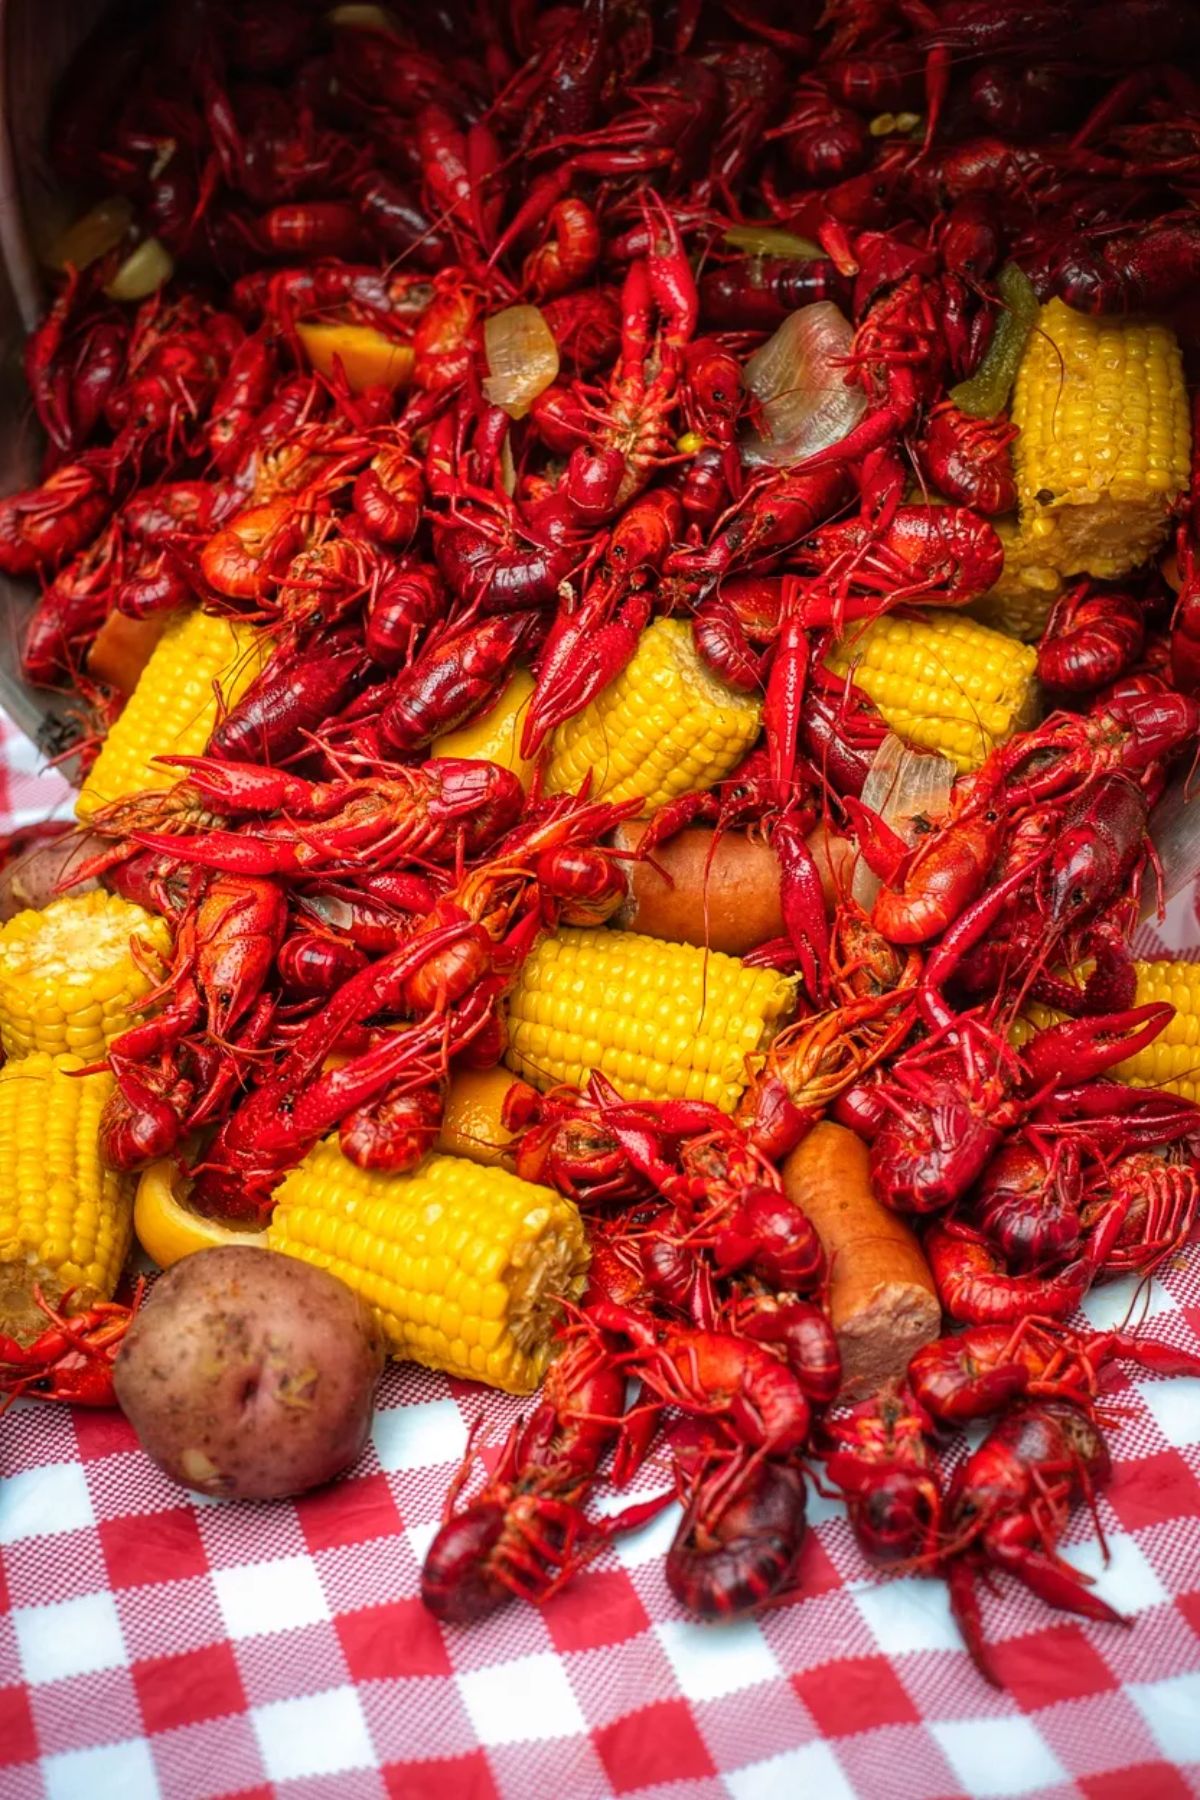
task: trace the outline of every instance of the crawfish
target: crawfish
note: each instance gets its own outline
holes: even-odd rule
[[[941,936],[967,906],[978,896],[998,853],[1007,821],[1001,791],[983,782],[960,788],[953,798],[950,817],[911,848],[878,817],[851,796],[843,802],[856,828],[857,841],[868,867],[884,881],[872,907],[871,924],[889,942],[900,946],[920,944]]]
[[[1038,647],[1038,676],[1045,685],[1062,693],[1091,694],[1125,674],[1141,655],[1146,630],[1144,609],[1135,597],[1118,592],[1096,590],[1091,582],[1085,580],[1068,589],[1055,604]]]
[[[684,1514],[665,1560],[666,1583],[680,1604],[689,1612],[703,1619],[722,1620],[746,1616],[785,1596],[796,1580],[797,1564],[806,1536],[805,1485],[800,1468],[774,1457],[751,1467],[718,1459],[715,1472],[699,1468],[683,1478]]]
[[[1101,1232],[1114,1217],[1120,1224],[1101,1265],[1105,1273],[1150,1273],[1186,1243],[1200,1210],[1200,1178],[1190,1156],[1181,1161],[1172,1155],[1165,1158],[1140,1150],[1115,1161],[1107,1171],[1108,1193],[1083,1205],[1082,1226]]]
[[[112,512],[112,502],[101,464],[82,460],[60,466],[40,486],[0,499],[0,572],[16,576],[55,571],[92,540]]]
[[[1048,1146],[1037,1131],[1023,1130],[1000,1148],[983,1173],[970,1210],[979,1228],[1016,1272],[1033,1271],[1059,1263],[1076,1252],[1082,1229],[1080,1210],[1083,1191],[1083,1173],[1078,1143],[1068,1138]]]
[[[826,1421],[824,1429],[830,1448],[822,1450],[826,1474],[845,1498],[856,1539],[867,1560],[883,1566],[927,1555],[936,1547],[942,1514],[942,1495],[925,1438],[930,1423],[908,1389],[892,1382],[872,1398],[853,1405],[845,1415]]]
[[[922,1346],[909,1362],[908,1378],[918,1402],[935,1418],[947,1425],[967,1423],[1001,1411],[1017,1398],[1053,1397],[1070,1399],[1086,1407],[1096,1396],[1100,1368],[1114,1360],[1129,1360],[1139,1369],[1164,1375],[1200,1376],[1200,1355],[1124,1331],[1080,1332],[1029,1316],[1015,1324],[979,1325]]]
[[[455,1510],[475,1456],[471,1441],[448,1494],[442,1524],[427,1553],[421,1576],[421,1596],[428,1609],[445,1622],[465,1623],[486,1615],[513,1597],[539,1602],[546,1599],[619,1532],[644,1522],[668,1503],[669,1494],[636,1504],[618,1516],[591,1520],[582,1509],[600,1464],[622,1428],[625,1409],[625,1376],[597,1345],[582,1336],[569,1344],[548,1372],[541,1401],[529,1419],[514,1424],[493,1472],[464,1508]]]
[[[49,1323],[26,1343],[7,1335],[0,1336],[0,1413],[18,1397],[62,1402],[99,1409],[117,1405],[112,1383],[112,1368],[128,1327],[141,1301],[144,1283],[139,1282],[130,1305],[100,1300],[83,1310],[70,1312],[76,1291],[68,1290],[53,1306],[38,1287],[33,1288],[33,1304]]]
[[[989,516],[1012,511],[1018,500],[1010,447],[1018,435],[1018,428],[1003,419],[982,420],[963,414],[948,400],[937,405],[929,416],[919,450],[920,463],[932,487],[946,498]]]
[[[945,1534],[938,1561],[949,1582],[952,1609],[975,1665],[991,1684],[1000,1685],[987,1654],[975,1586],[978,1573],[1003,1568],[1049,1604],[1101,1622],[1127,1623],[1112,1607],[1090,1591],[1083,1578],[1057,1555],[1055,1546],[1066,1525],[1070,1503],[1082,1498],[1094,1509],[1094,1492],[1111,1477],[1111,1459],[1101,1432],[1088,1413],[1065,1399],[1051,1398],[1020,1405],[1004,1417],[954,1475],[946,1495]]]
[[[141,830],[131,834],[140,846],[200,867],[250,875],[298,875],[354,868],[367,861],[375,868],[419,858],[450,862],[460,852],[474,855],[514,823],[525,797],[516,776],[497,765],[452,758],[435,760],[410,769],[397,765],[380,768],[371,779],[317,783],[265,766],[197,757],[163,759],[186,772],[186,787],[215,813],[255,817],[252,830],[209,830],[201,836],[162,836]]]

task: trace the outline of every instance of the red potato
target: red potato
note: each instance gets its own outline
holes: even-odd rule
[[[736,831],[717,832],[699,827],[685,829],[654,852],[653,861],[627,864],[630,895],[614,923],[658,939],[691,944],[732,955],[742,955],[786,931],[780,905],[780,865],[773,849]],[[619,826],[613,837],[618,849],[635,849],[646,826],[636,823]]]
[[[168,622],[170,614],[162,613],[142,619],[135,619],[114,611],[108,616],[90,647],[87,658],[88,673],[96,680],[107,684],[126,697],[131,695]]]
[[[42,911],[57,895],[59,884],[87,859],[105,847],[102,840],[65,824],[31,828],[4,841],[0,854],[0,924],[24,910]],[[91,879],[74,886],[71,891],[77,894],[95,889],[100,883]]]
[[[282,1254],[249,1246],[226,1246],[197,1252],[177,1262],[159,1279],[129,1328],[113,1371],[117,1397],[147,1453],[174,1481],[203,1493],[248,1499],[277,1498],[306,1491],[335,1478],[355,1462],[366,1442],[385,1353],[381,1334],[366,1305],[333,1275]]]
[[[918,1240],[905,1222],[878,1202],[870,1183],[868,1149],[853,1132],[829,1121],[817,1124],[783,1164],[782,1172],[787,1195],[805,1211],[822,1242],[830,1268],[829,1309],[842,1360],[843,1381],[839,1399],[849,1401],[869,1398],[889,1378],[903,1379],[912,1354],[941,1333],[941,1311],[933,1281]]]

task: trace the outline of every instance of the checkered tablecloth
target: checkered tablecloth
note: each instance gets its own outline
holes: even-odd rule
[[[985,1686],[963,1652],[939,1581],[881,1578],[864,1565],[839,1507],[813,1496],[798,1598],[758,1620],[714,1629],[687,1622],[662,1576],[673,1514],[619,1543],[541,1612],[515,1605],[470,1630],[439,1627],[417,1599],[418,1570],[472,1420],[482,1409],[489,1443],[502,1437],[518,1404],[411,1367],[388,1372],[368,1453],[350,1479],[298,1502],[254,1506],[185,1497],[145,1460],[122,1417],[19,1405],[0,1421],[0,1797],[4,1800],[192,1800],[227,1795],[400,1800],[719,1800],[953,1800],[960,1796],[1036,1795],[1052,1800],[1168,1800],[1200,1794],[1200,1382],[1145,1377],[1112,1383],[1114,1478],[1099,1506],[1111,1556],[1106,1565],[1084,1516],[1072,1524],[1067,1554],[1132,1621],[1128,1631],[1073,1621],[1002,1580],[984,1608],[1006,1692]],[[1148,1292],[1146,1328],[1174,1343],[1200,1347],[1200,1256],[1171,1271]],[[0,812],[45,814],[63,796],[27,785],[33,754],[7,740],[0,777]],[[1085,1310],[1096,1327],[1121,1321],[1132,1297],[1124,1282],[1093,1293]],[[1190,897],[1171,910],[1172,941],[1189,929]]]

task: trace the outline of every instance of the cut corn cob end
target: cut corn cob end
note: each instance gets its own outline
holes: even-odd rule
[[[104,805],[148,789],[173,787],[180,775],[154,762],[159,755],[203,754],[221,711],[233,706],[260,672],[270,647],[264,635],[242,622],[196,610],[173,615],[151,655],[126,706],[112,726],[76,800],[76,816],[85,823]]]
[[[1108,1071],[1112,1077],[1134,1086],[1162,1088],[1200,1104],[1200,964],[1166,960],[1136,961],[1136,990],[1132,1004],[1138,1007],[1162,1001],[1175,1006],[1175,1016],[1151,1044]],[[1058,1022],[1063,1016],[1037,1003],[1030,1003],[1014,1025],[1013,1040],[1018,1049],[1034,1031]]]
[[[761,727],[761,701],[726,684],[707,668],[695,648],[690,623],[675,619],[657,619],[645,628],[630,664],[580,713],[554,732],[545,781],[546,792],[577,791],[590,773],[592,797],[618,802],[640,799],[647,814],[684,792],[709,789],[731,772],[753,746]]]
[[[1121,576],[1151,558],[1164,539],[1173,505],[1190,481],[1190,418],[1179,343],[1170,327],[1158,321],[1078,314],[1056,298],[1044,306],[1018,369],[1011,415],[1021,431],[1013,449],[1023,534],[1031,552],[1064,575],[1087,574],[1106,579]]]
[[[9,1058],[22,1057],[34,1051],[77,1055],[87,1062],[102,1058],[110,1041],[139,1020],[141,1004],[163,976],[171,953],[171,934],[165,922],[121,897],[98,890],[53,900],[43,911],[22,911],[0,928],[0,1042]],[[138,961],[130,947],[135,937],[140,947]]]
[[[566,1198],[500,1169],[435,1154],[410,1175],[360,1170],[344,1157],[335,1138],[316,1147],[279,1187],[266,1245],[328,1270],[361,1295],[375,1310],[395,1355],[515,1393],[529,1393],[538,1385],[555,1348],[554,1334],[565,1301],[576,1301],[583,1292],[589,1255],[579,1210]]]
[[[35,1287],[53,1307],[74,1289],[71,1307],[75,1311],[112,1296],[130,1243],[132,1208],[132,1180],[103,1167],[99,1152],[99,1117],[114,1083],[107,1071],[80,1077],[84,1062],[77,1056],[52,1057],[41,1051],[8,1063],[0,1071],[0,1329],[26,1343],[46,1329],[47,1319],[34,1302]]]
[[[910,746],[941,753],[954,762],[960,773],[978,768],[995,746],[1036,720],[1039,702],[1036,650],[955,612],[935,609],[905,614],[888,614],[851,629],[830,655],[828,666],[841,675],[852,671],[854,683],[868,695],[893,731]]]
[[[596,929],[565,929],[543,939],[525,963],[508,999],[508,1066],[542,1091],[562,1082],[581,1087],[592,1070],[602,1072],[625,1099],[700,1099],[732,1113],[748,1080],[747,1061],[765,1048],[794,1002],[793,983],[772,971],[749,968],[737,958],[687,945],[668,943],[631,932]]]
[[[1042,635],[1054,604],[1066,584],[1056,568],[1039,558],[1038,549],[1024,540],[1017,518],[993,519],[993,524],[1004,545],[1005,561],[1000,578],[988,592],[969,604],[965,611],[983,624],[1029,643],[1036,643]]]

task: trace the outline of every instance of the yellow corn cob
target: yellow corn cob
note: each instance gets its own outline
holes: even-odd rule
[[[574,1204],[551,1190],[456,1157],[435,1154],[410,1175],[360,1170],[343,1156],[335,1138],[317,1146],[279,1187],[266,1245],[329,1270],[366,1299],[376,1311],[395,1354],[517,1393],[531,1392],[539,1383],[553,1348],[552,1335],[564,1299],[577,1300],[584,1286],[588,1254],[583,1223]]]
[[[1139,1087],[1161,1087],[1200,1103],[1200,964],[1161,960],[1135,962],[1137,981],[1133,1006],[1165,1001],[1176,1008],[1175,1016],[1151,1044],[1109,1071],[1113,1077]],[[1028,1038],[1030,1025],[1040,1029],[1058,1021],[1063,1016],[1035,1002],[1026,1007],[1027,1020],[1018,1018],[1013,1036],[1018,1046]]]
[[[1103,578],[1118,577],[1146,561],[1163,541],[1173,503],[1188,486],[1190,470],[1190,419],[1179,345],[1170,326],[1151,321],[1076,313],[1056,298],[1043,308],[1020,364],[1013,395],[1012,418],[1022,431],[1013,448],[1023,535],[1041,559],[1065,575],[1084,573]]]
[[[132,1216],[132,1181],[103,1167],[97,1143],[101,1111],[114,1083],[107,1071],[85,1077],[70,1073],[85,1066],[78,1056],[55,1058],[41,1052],[7,1063],[0,1072],[0,1330],[27,1341],[45,1329],[47,1321],[33,1301],[36,1286],[51,1305],[57,1305],[68,1290],[77,1290],[74,1304],[81,1307],[112,1295],[129,1245]]]
[[[111,728],[78,797],[75,815],[86,823],[101,806],[147,789],[169,789],[180,777],[180,772],[158,766],[152,759],[159,755],[202,754],[218,718],[217,682],[225,706],[233,706],[261,669],[267,647],[266,640],[247,624],[193,610],[172,617],[122,713]]]
[[[55,1054],[74,1053],[88,1062],[102,1058],[109,1041],[138,1020],[140,1004],[164,973],[172,945],[168,925],[139,906],[99,890],[53,900],[43,912],[22,911],[0,928],[0,1041],[8,1057],[22,1057],[35,1050]],[[142,948],[140,967],[129,946],[135,936]]]
[[[625,1098],[704,1100],[731,1113],[747,1081],[746,1058],[765,1047],[793,999],[791,983],[773,972],[748,968],[735,957],[626,932],[597,929],[564,929],[540,942],[525,964],[508,1000],[509,1066],[540,1089],[564,1083],[580,1086],[592,1070],[601,1071]]]
[[[645,628],[631,663],[581,713],[557,729],[552,738],[546,786],[548,792],[576,791],[590,771],[592,778],[591,796],[618,802],[639,797],[647,814],[683,792],[710,788],[727,775],[750,749],[759,733],[762,707],[759,699],[729,687],[708,669],[695,650],[690,625],[682,620],[658,619]]]
[[[1057,569],[1038,560],[1038,549],[1023,538],[1017,519],[1013,518],[992,519],[992,523],[1004,545],[1005,561],[1000,578],[988,592],[967,606],[966,611],[983,624],[1026,642],[1037,642],[1041,637],[1054,604],[1065,584]]]
[[[829,666],[839,673],[852,671],[854,683],[870,697],[894,732],[912,746],[941,753],[955,762],[961,773],[978,767],[993,747],[1033,722],[1037,712],[1036,651],[953,611],[929,610],[909,616],[887,615],[851,629],[831,655]]]

